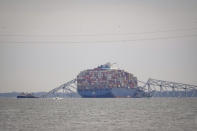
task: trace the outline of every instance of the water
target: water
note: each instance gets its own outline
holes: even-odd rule
[[[0,131],[47,131],[51,130],[60,131],[119,131],[140,131],[142,130],[159,131],[157,130],[164,131],[168,130],[173,131],[197,131],[197,98],[167,98],[133,99],[127,98],[96,99],[68,98],[68,99],[57,100],[49,99],[0,99]]]

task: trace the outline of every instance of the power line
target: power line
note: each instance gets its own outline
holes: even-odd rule
[[[99,40],[101,41],[97,40],[99,41],[0,41],[0,43],[111,43],[124,42],[122,43],[126,42],[139,41],[155,40],[165,40],[169,39],[184,38],[193,37],[197,37],[197,34],[191,34],[189,35],[185,35],[173,36],[163,37],[147,38],[133,39],[129,39],[115,40],[105,41]]]
[[[0,36],[4,36],[8,37],[6,36],[19,37],[73,37],[88,36],[110,36],[125,35],[135,35],[150,34],[160,33],[175,32],[191,31],[197,31],[197,27],[192,27],[194,28],[179,28],[175,29],[163,30],[152,31],[140,32],[130,33],[132,32],[128,33],[110,33],[94,34],[67,34],[63,35],[65,34],[57,35],[37,34],[30,34],[32,35],[24,34],[0,34]]]

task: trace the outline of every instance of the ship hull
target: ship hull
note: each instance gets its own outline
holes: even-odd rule
[[[79,93],[81,97],[86,98],[138,98],[145,97],[145,92],[141,90],[140,90],[137,88],[105,88],[101,89],[83,89],[79,90],[78,88],[78,93]]]
[[[17,96],[17,98],[37,98],[39,97],[31,96]]]
[[[111,91],[111,89],[81,89],[83,90],[78,90],[78,94],[79,93],[81,97],[88,98],[110,98],[114,97]]]

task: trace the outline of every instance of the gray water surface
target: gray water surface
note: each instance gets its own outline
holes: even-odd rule
[[[158,131],[164,131],[168,130],[173,131],[197,131],[197,98],[149,98],[151,99],[143,98],[138,99],[122,98],[93,99],[73,98],[66,99],[59,100],[47,99],[0,99],[0,131],[49,131],[53,130],[58,131],[122,131],[139,131],[143,130]]]

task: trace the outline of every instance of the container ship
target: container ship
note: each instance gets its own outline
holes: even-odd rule
[[[137,77],[133,76],[134,75],[123,70],[117,69],[113,69],[111,68],[112,64],[110,63],[106,63],[106,64],[96,67],[98,68],[90,69],[80,72],[77,76],[77,90],[81,97],[90,98],[133,98],[146,97],[146,93],[139,87],[138,88]]]

